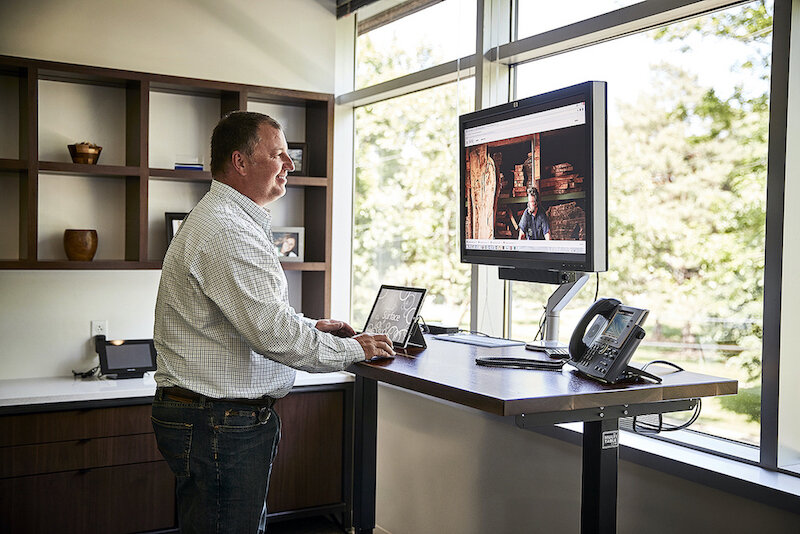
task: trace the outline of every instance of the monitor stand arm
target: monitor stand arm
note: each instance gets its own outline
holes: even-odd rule
[[[588,280],[590,275],[586,273],[574,273],[578,279],[561,284],[548,299],[545,315],[545,333],[543,341],[534,341],[528,344],[529,346],[552,347],[559,347],[564,345],[558,342],[560,312],[580,290]]]

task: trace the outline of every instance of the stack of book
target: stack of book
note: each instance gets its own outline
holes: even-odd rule
[[[176,162],[174,166],[174,170],[194,170],[203,171],[204,167],[202,163],[184,162]]]

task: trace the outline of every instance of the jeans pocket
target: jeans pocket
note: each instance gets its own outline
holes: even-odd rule
[[[151,419],[157,442],[158,448],[170,468],[177,477],[189,477],[189,462],[191,447],[193,425],[188,423],[163,421],[151,416]]]

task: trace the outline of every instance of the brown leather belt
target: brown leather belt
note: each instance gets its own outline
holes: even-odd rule
[[[263,408],[263,407],[270,408],[274,405],[275,399],[267,396],[255,399],[239,398],[227,398],[215,399],[178,386],[159,387],[165,397],[182,402],[191,402],[203,400],[222,402],[228,402],[248,405]]]

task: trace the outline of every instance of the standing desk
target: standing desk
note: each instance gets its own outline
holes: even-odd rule
[[[439,340],[425,335],[427,348],[400,353],[393,359],[357,363],[348,369],[355,374],[354,525],[357,533],[371,533],[375,525],[375,509],[378,381],[500,416],[515,417],[516,426],[527,429],[567,422],[583,422],[582,461],[581,533],[609,534],[616,532],[617,480],[619,431],[619,419],[639,415],[682,411],[694,408],[699,398],[737,393],[738,381],[663,367],[660,372],[652,367],[647,369],[663,378],[662,384],[643,382],[608,385],[583,377],[567,364],[562,371],[510,369],[477,366],[474,359],[479,356],[533,356],[521,346],[487,348]]]

